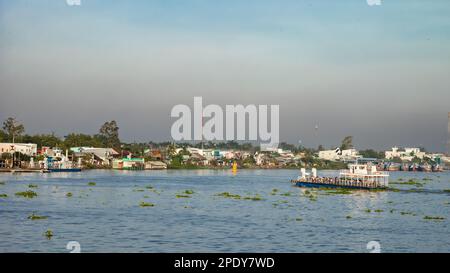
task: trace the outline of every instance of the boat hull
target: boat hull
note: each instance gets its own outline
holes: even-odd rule
[[[357,189],[382,189],[380,188],[373,188],[360,186],[356,186],[338,185],[325,183],[309,182],[295,182],[295,185],[299,187],[312,188],[338,188]]]

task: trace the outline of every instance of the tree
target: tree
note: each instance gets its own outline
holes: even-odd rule
[[[67,150],[68,149],[72,147],[103,147],[103,142],[98,137],[84,134],[71,133],[66,136],[64,142],[64,146]]]
[[[6,134],[3,130],[0,130],[0,142],[6,141],[8,138],[7,132]]]
[[[353,148],[353,142],[352,144],[353,138],[352,136],[346,136],[342,141],[340,149],[343,150],[345,150]]]
[[[54,133],[50,134],[44,134],[28,135],[24,135],[22,138],[23,141],[27,143],[34,143],[38,145],[38,147],[42,147],[44,146],[51,147],[55,147],[60,146],[62,142],[60,138],[55,135]]]
[[[119,130],[119,128],[115,120],[109,122],[105,122],[101,127],[99,131],[99,137],[102,139],[105,146],[111,148],[116,148],[120,147]]]
[[[373,158],[380,159],[384,158],[384,153],[382,152],[378,152],[372,149],[366,149],[368,150],[363,150],[358,153],[365,158]]]
[[[16,137],[20,137],[24,132],[25,130],[23,125],[17,122],[15,118],[11,117],[10,117],[6,119],[3,124],[3,128],[7,134],[8,138],[14,143]]]

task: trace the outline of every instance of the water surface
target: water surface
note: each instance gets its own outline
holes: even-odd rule
[[[0,199],[0,252],[68,252],[65,245],[70,241],[79,241],[82,252],[368,252],[366,246],[369,241],[379,241],[383,252],[450,252],[450,193],[443,190],[450,189],[450,173],[413,173],[403,172],[391,173],[391,181],[414,179],[423,185],[392,184],[400,191],[375,192],[357,191],[351,194],[331,194],[326,191],[304,190],[291,185],[290,180],[298,175],[298,170],[239,170],[236,176],[229,171],[206,170],[126,171],[92,170],[79,173],[25,174],[0,174],[0,193],[9,195]],[[39,195],[32,199],[15,196],[15,192],[33,190]],[[33,221],[27,218],[32,213],[49,217],[47,219]],[[217,195],[224,192],[239,195],[241,199],[226,198]],[[49,240],[42,234],[50,228],[55,235]],[[141,207],[140,202],[153,203],[154,207]],[[426,220],[426,216],[446,218],[442,220]],[[194,194],[185,194],[185,190],[193,190]],[[255,195],[257,200],[244,200]],[[332,171],[326,171],[327,175],[337,175]],[[38,188],[29,188],[30,183]],[[70,191],[73,197],[66,197]]]

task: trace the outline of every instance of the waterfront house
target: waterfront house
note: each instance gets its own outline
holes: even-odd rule
[[[112,161],[112,165],[113,169],[126,170],[141,170],[145,169],[145,162],[143,158],[136,158],[126,157],[128,158],[115,159]]]
[[[145,168],[146,170],[153,169],[157,169],[155,170],[162,169],[167,169],[167,164],[161,161],[148,161],[146,162],[145,163]]]
[[[385,158],[389,160],[391,160],[395,158],[399,158],[403,161],[411,161],[416,157],[420,159],[423,159],[426,155],[426,153],[421,151],[420,148],[405,148],[402,152],[398,147],[394,147],[389,151],[385,151]]]
[[[83,147],[73,147],[69,149],[73,152],[74,157],[83,158],[89,157],[90,158],[89,162],[90,164],[106,166],[110,166],[112,162],[113,159],[121,155],[114,149],[112,148],[105,148]]]
[[[189,158],[188,162],[189,164],[201,166],[205,166],[209,165],[209,161],[203,156],[197,153],[192,153],[190,157]]]
[[[11,154],[14,153],[18,152],[20,153],[31,157],[37,155],[37,144],[29,143],[0,143],[0,154],[7,153]]]
[[[342,150],[339,148],[335,148],[337,149],[329,150],[319,151],[318,156],[318,158],[322,160],[335,161],[352,161],[361,158],[361,157],[356,149],[348,149]]]
[[[148,157],[149,157],[154,160],[160,160],[158,161],[164,160],[163,156],[160,150],[158,149],[151,149],[153,150],[148,149],[144,151],[145,156]]]

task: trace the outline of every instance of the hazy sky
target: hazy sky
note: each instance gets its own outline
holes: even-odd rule
[[[280,104],[280,139],[313,147],[322,144],[327,147],[336,146],[345,135],[353,135],[357,148],[387,148],[393,146],[422,146],[435,151],[444,151],[447,134],[447,113],[450,109],[450,1],[386,0],[379,6],[368,6],[365,0],[318,1],[210,0],[113,1],[109,0],[81,0],[82,6],[68,6],[65,0],[0,0],[0,121],[12,115],[25,124],[27,133],[54,133],[63,136],[71,132],[96,133],[104,120],[118,120],[122,140],[130,141],[169,140],[171,123],[170,112],[173,106],[179,103],[193,105],[193,96],[203,96],[204,104]]]

